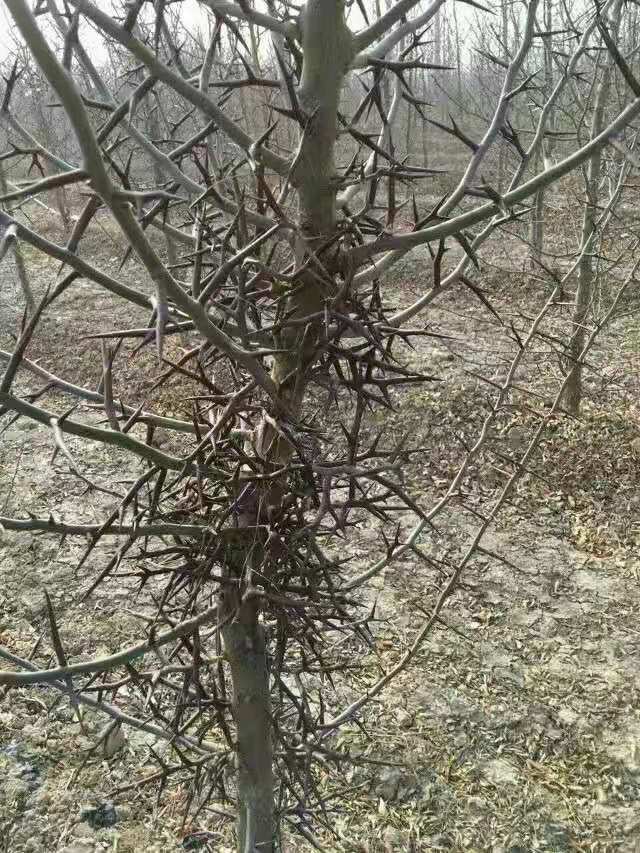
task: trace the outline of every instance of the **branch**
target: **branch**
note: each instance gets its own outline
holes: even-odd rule
[[[48,427],[57,419],[57,425],[64,432],[83,438],[96,441],[128,451],[163,469],[179,471],[190,470],[194,473],[200,472],[206,476],[207,471],[216,479],[220,477],[221,472],[211,468],[205,469],[186,463],[183,459],[162,452],[122,432],[116,432],[96,427],[66,418],[60,418],[54,413],[35,406],[6,392],[0,391],[0,404],[9,410],[14,411]]]
[[[602,20],[597,20],[597,26],[609,52],[625,80],[636,97],[640,97],[640,83],[636,78],[627,62],[618,49],[618,48],[611,36],[608,29]]]
[[[157,164],[163,172],[173,178],[191,197],[201,195],[202,188],[179,168],[175,161],[206,136],[215,124],[213,121],[167,155],[161,151],[134,125],[131,117],[133,109],[153,88],[158,79],[152,76],[145,78],[126,100],[118,106],[101,76],[80,41],[76,39],[76,54],[79,61],[85,68],[96,88],[100,92],[105,104],[112,107],[113,113],[96,137],[98,143],[102,144],[121,121],[129,133]],[[54,2],[50,0],[49,5],[55,21],[63,37],[67,35],[69,28],[64,17],[58,12]],[[237,205],[221,194],[216,194],[214,198],[219,208],[232,215],[237,214]],[[246,214],[248,219],[260,228],[270,227],[274,222],[268,218],[249,210]],[[171,235],[182,242],[192,244],[191,238],[175,228]],[[207,54],[199,80],[199,90],[206,92],[206,87],[202,85],[202,79],[208,59],[214,59]],[[172,227],[163,222],[162,228],[168,231]]]
[[[439,617],[446,601],[458,586],[463,572],[477,550],[482,539],[517,482],[525,472],[547,426],[558,414],[565,388],[572,375],[568,373],[561,385],[551,406],[541,420],[522,457],[484,520],[475,534],[464,555],[447,581],[429,615],[418,632],[413,643],[397,664],[373,685],[368,691],[332,720],[320,726],[324,731],[334,729],[349,719],[384,689],[412,661]],[[458,491],[469,462],[475,457],[487,440],[491,424],[500,410],[510,391],[518,368],[546,313],[556,299],[562,285],[558,283],[531,325],[526,338],[522,343],[513,359],[496,399],[482,426],[478,440],[468,454],[446,493],[429,515],[429,519],[433,518],[437,509],[442,507]],[[428,521],[423,520],[414,528],[408,542],[396,549],[372,568],[346,585],[345,590],[352,590],[379,572],[394,559],[412,548]],[[608,323],[640,264],[639,258],[618,290],[604,318],[592,331],[579,356],[579,362],[583,361],[603,327]]]
[[[197,739],[184,735],[177,735],[174,729],[168,731],[145,720],[141,720],[125,713],[115,706],[100,700],[87,693],[75,692],[74,696],[79,703],[104,713],[120,723],[141,731],[151,734],[160,739],[169,741],[181,746],[186,746],[199,752],[212,755],[220,755],[220,751],[201,739]],[[5,659],[31,672],[36,672],[38,668],[30,661],[22,658],[0,647],[0,657]],[[56,680],[47,682],[49,686],[66,694],[69,690],[65,684]]]
[[[419,0],[399,0],[394,6],[371,25],[357,34],[354,38],[354,47],[358,54],[370,45],[378,38],[388,32],[396,22],[400,20],[405,16],[418,4]]]
[[[373,60],[379,60],[383,58],[400,42],[408,35],[414,32],[429,22],[444,4],[447,0],[432,0],[432,2],[423,13],[413,20],[404,23],[399,27],[391,32],[384,38],[370,51],[362,50],[360,40],[368,30],[356,36],[356,47],[359,51],[352,62],[351,67],[356,68],[366,67]],[[369,28],[371,30],[383,21],[384,17]],[[386,31],[389,27],[385,27],[380,34]]]
[[[33,231],[4,212],[0,211],[0,232],[13,225],[16,227],[18,239],[24,241],[35,248],[71,267],[84,277],[98,284],[113,293],[136,305],[146,308],[152,308],[151,300],[141,292],[122,283],[88,263],[73,252],[50,241]]]
[[[197,616],[183,622],[167,632],[152,636],[149,640],[106,657],[52,669],[17,673],[9,671],[0,671],[0,684],[20,685],[50,682],[70,676],[102,672],[127,664],[175,640],[192,634],[201,626],[210,623],[218,618],[218,606],[209,608]],[[0,645],[0,657],[6,657],[10,652]]]
[[[588,43],[591,35],[596,26],[597,18],[594,18],[590,24],[586,27],[570,60],[553,90],[541,110],[534,136],[530,145],[522,157],[509,186],[509,190],[513,189],[520,181],[533,155],[541,145],[551,112],[552,108],[559,98],[561,93],[573,77],[579,61],[588,48]],[[612,5],[615,0],[607,0],[600,12],[602,13]]]
[[[57,521],[51,515],[48,519],[31,517],[26,519],[19,519],[10,517],[0,516],[0,529],[25,532],[39,532],[67,536],[93,537],[97,533],[108,536],[126,536],[133,539],[155,536],[172,536],[197,539],[205,536],[210,531],[206,525],[161,523],[143,525],[133,524],[129,525],[117,523],[106,526],[99,524],[73,524]]]
[[[86,171],[79,169],[76,169],[49,176],[41,180],[6,194],[0,197],[0,202],[6,202],[38,194],[42,192],[66,186],[70,184],[77,183],[85,180],[89,177]]]
[[[512,91],[517,77],[530,50],[533,38],[536,14],[539,0],[532,0],[528,5],[527,16],[522,39],[517,52],[507,69],[503,82],[500,96],[492,120],[483,137],[474,152],[461,179],[453,193],[440,210],[442,216],[448,215],[463,198],[466,190],[471,185],[484,158],[499,135],[510,103]]]
[[[296,38],[298,34],[298,28],[296,23],[292,21],[282,21],[252,9],[246,2],[241,5],[231,2],[222,2],[222,0],[202,0],[200,1],[218,15],[231,17],[250,22],[260,27],[280,34],[288,38]]]
[[[44,146],[10,113],[5,110],[0,112],[0,118],[10,127],[51,164],[64,171],[69,171],[76,168],[51,152]]]
[[[507,195],[517,187],[531,159],[544,137],[544,133],[552,107],[572,78],[580,58],[587,50],[590,37],[596,27],[598,19],[594,18],[584,31],[570,61],[540,113],[534,138],[521,160],[511,181]],[[357,274],[354,278],[353,286],[360,288],[385,273],[409,251],[411,246],[389,252],[369,268]],[[394,324],[404,322],[432,301],[435,295],[430,293],[422,297],[414,304],[394,315]],[[489,224],[473,243],[474,248],[487,238],[495,226],[507,220],[503,216],[493,224]],[[454,272],[443,281],[443,286],[450,285],[456,280]],[[607,0],[600,13],[603,14],[615,0]],[[609,141],[613,147],[618,148],[618,144],[613,135]]]
[[[611,143],[611,138],[618,134],[640,114],[640,97],[631,103],[610,125],[589,142],[569,156],[503,196],[505,206],[510,207],[535,194],[538,190],[555,182],[579,166],[595,153]],[[386,236],[369,244],[357,247],[350,252],[348,256],[351,261],[357,264],[374,255],[389,250],[407,250],[413,247],[453,235],[478,223],[500,212],[500,207],[494,203],[488,203],[437,225],[407,234]]]
[[[388,150],[390,146],[391,135],[393,127],[400,113],[400,108],[402,104],[402,83],[398,77],[395,82],[391,103],[389,107],[385,122],[383,122],[376,143],[378,149]],[[363,179],[352,185],[337,196],[336,203],[338,207],[347,205],[359,191],[365,181],[375,173],[377,158],[375,148],[369,156],[362,172]]]
[[[20,359],[19,366],[44,379],[49,385],[57,387],[62,391],[76,397],[102,405],[106,402],[103,395],[95,391],[75,385],[51,373],[23,355]],[[136,414],[136,422],[148,423],[158,427],[188,433],[195,433],[196,429],[192,422],[157,415],[143,410],[139,412],[132,407],[119,402],[119,407],[123,415],[130,416]],[[0,361],[10,362],[13,356],[10,352],[0,349]]]
[[[276,386],[258,360],[237,345],[210,320],[205,309],[187,294],[166,269],[157,253],[146,238],[129,205],[119,200],[105,166],[82,99],[73,80],[57,60],[24,0],[8,0],[7,4],[29,48],[61,100],[74,129],[85,160],[85,167],[91,174],[95,189],[110,207],[115,218],[148,271],[157,288],[156,306],[158,314],[157,338],[159,354],[161,353],[166,297],[170,296],[178,306],[188,314],[204,337],[244,368],[277,404],[278,396]],[[133,50],[133,44],[139,44],[145,54],[150,53],[147,48],[120,28],[115,27],[116,31],[125,33],[127,46]],[[93,8],[83,2],[83,11]],[[185,82],[176,77],[180,83]]]

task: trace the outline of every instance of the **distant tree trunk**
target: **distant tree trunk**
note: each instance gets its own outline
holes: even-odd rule
[[[71,216],[68,203],[66,191],[64,187],[59,187],[53,190],[53,194],[55,206],[61,218],[65,235],[69,234],[71,229]],[[47,175],[51,175],[56,174],[56,169],[52,167],[49,163],[45,162],[44,168]]]
[[[441,64],[442,52],[442,39],[441,16],[439,10],[434,17],[433,34],[433,60],[435,64]]]
[[[544,245],[545,209],[545,189],[541,188],[534,196],[534,208],[531,223],[530,235],[531,253],[531,265],[534,270],[537,266],[536,261],[541,261]],[[549,97],[553,84],[553,68],[552,64],[553,44],[553,35],[545,35],[543,39],[544,51],[544,92],[545,98]],[[551,33],[553,29],[553,17],[552,0],[545,0],[543,7],[543,28],[546,33]],[[546,161],[551,154],[552,143],[543,140],[543,164],[546,168]]]
[[[16,241],[13,248],[16,268],[19,282],[24,295],[28,311],[32,313],[35,307],[35,302],[31,288],[28,275],[19,243]],[[8,194],[8,187],[4,170],[0,168],[0,194],[4,195]],[[5,210],[8,214],[12,214],[13,209],[11,204],[5,202],[3,206]]]
[[[588,160],[585,184],[585,200],[581,236],[581,255],[578,272],[578,284],[572,317],[574,329],[568,350],[570,370],[563,396],[563,406],[573,415],[579,414],[583,394],[582,385],[582,365],[580,361],[586,338],[586,323],[593,296],[595,269],[593,254],[596,232],[599,192],[602,167],[602,156],[599,150]],[[597,90],[591,126],[591,138],[603,131],[606,103],[610,86],[611,70],[610,60],[606,61],[601,80]],[[617,33],[620,10],[619,0],[611,8],[610,22],[613,38],[617,40]]]
[[[414,131],[414,111],[409,104],[407,107],[406,132],[406,138],[405,153],[407,157],[411,157],[412,151],[412,139]],[[410,70],[408,75],[409,79],[409,83],[413,92],[414,88],[414,80],[412,79],[413,75]]]
[[[462,64],[462,61],[460,43],[460,35],[457,11],[457,6],[454,2],[452,9],[454,29],[456,64],[457,98],[460,110],[462,111],[463,107]]]
[[[422,164],[424,168],[428,168],[430,160],[429,151],[429,130],[430,126],[425,114],[430,107],[426,107],[420,112],[422,129],[421,137],[422,153]],[[432,103],[428,96],[430,95],[427,85],[428,78],[426,72],[422,71],[420,75],[420,96],[422,100]]]
[[[442,38],[441,15],[439,9],[434,18],[433,25],[433,63],[437,65],[441,64],[442,52]],[[440,97],[438,94],[438,103],[442,102]]]
[[[544,198],[545,194],[542,188],[535,194],[530,228],[530,262],[531,268],[534,272],[538,267],[537,261],[541,261],[542,257],[544,238],[544,210],[545,212]],[[534,162],[534,170],[538,172],[540,164],[540,158],[538,155]]]
[[[502,49],[502,58],[507,64],[510,60],[508,44],[509,31],[508,22],[508,13],[507,0],[502,0],[501,5],[501,27]],[[501,192],[504,181],[505,164],[506,154],[506,147],[502,138],[497,138],[498,150],[497,181],[498,191]]]
[[[58,212],[62,221],[63,228],[65,235],[70,233],[71,227],[71,218],[67,200],[67,195],[64,187],[57,187],[51,191],[50,195],[53,205]],[[46,115],[41,104],[38,104],[36,108],[36,115],[38,126],[38,138],[43,139],[47,141],[47,146],[54,150],[55,144],[52,138],[51,121],[51,117]],[[43,168],[46,176],[55,175],[57,171],[56,166],[43,158]]]
[[[428,130],[429,126],[426,118],[422,118],[422,155],[423,153],[422,161],[423,167],[426,169],[429,165],[429,157],[428,134]]]
[[[250,21],[248,25],[250,36],[251,53],[254,71],[260,74],[261,70],[261,67],[259,51],[259,39],[254,24]]]

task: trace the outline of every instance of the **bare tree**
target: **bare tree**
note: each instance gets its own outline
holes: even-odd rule
[[[66,246],[56,244],[9,213],[0,214],[3,243],[16,237],[62,263],[60,278],[21,331],[13,353],[0,353],[7,366],[0,388],[5,414],[31,418],[51,430],[57,447],[81,477],[65,436],[92,439],[131,455],[144,469],[104,521],[1,518],[5,528],[89,537],[83,563],[104,537],[117,536],[120,547],[91,584],[90,593],[134,556],[141,585],[157,604],[146,639],[107,658],[68,663],[52,605],[47,610],[58,667],[41,670],[2,647],[0,654],[18,669],[0,673],[0,684],[45,683],[115,719],[170,741],[180,757],[175,768],[161,767],[158,779],[178,771],[207,778],[207,790],[225,789],[225,766],[236,760],[237,851],[276,851],[283,820],[310,838],[309,821],[324,805],[314,783],[314,762],[346,761],[329,740],[410,665],[530,460],[550,419],[561,411],[562,385],[484,516],[479,514],[467,550],[437,567],[437,595],[413,641],[394,667],[342,708],[324,684],[368,640],[365,584],[405,553],[419,553],[418,541],[444,511],[465,505],[464,481],[509,406],[515,406],[518,374],[549,313],[556,309],[569,272],[522,328],[507,325],[515,351],[499,381],[492,380],[493,399],[478,435],[442,496],[427,510],[403,484],[402,468],[415,449],[407,436],[372,435],[367,412],[391,406],[396,387],[435,380],[402,364],[401,346],[429,330],[408,324],[456,285],[487,301],[469,272],[489,238],[529,216],[531,199],[595,158],[640,115],[640,91],[626,66],[626,101],[605,123],[601,112],[587,139],[532,175],[561,94],[577,74],[594,76],[585,56],[603,19],[594,10],[553,90],[531,82],[549,58],[532,51],[540,11],[532,0],[512,28],[504,15],[502,36],[515,32],[514,42],[488,58],[501,85],[490,119],[476,139],[457,123],[432,122],[470,154],[453,187],[433,206],[415,190],[434,173],[396,157],[400,107],[426,108],[409,86],[409,73],[429,80],[441,71],[442,31],[437,28],[435,63],[425,51],[423,35],[446,0],[403,0],[373,14],[362,4],[350,28],[343,0],[309,0],[298,14],[288,3],[268,2],[268,13],[246,3],[203,0],[199,7],[213,20],[209,46],[177,39],[180,4],[130,2],[118,14],[84,0],[38,2],[33,13],[24,0],[5,0],[30,56],[55,92],[81,152],[78,165],[66,161],[17,123],[11,106],[20,66],[10,71],[2,109],[5,122],[57,171],[3,195],[4,201],[23,200],[56,187],[79,185],[87,195]],[[26,351],[40,316],[81,276],[150,314],[144,327],[95,331],[104,344],[100,390],[80,387],[26,358]],[[167,377],[179,373],[196,385],[191,420],[162,415],[113,397],[116,351],[107,341],[137,338],[155,345]],[[109,213],[147,279],[138,290],[79,254],[78,248],[99,211]],[[63,392],[101,406],[107,426],[69,412],[60,418],[16,391],[13,383],[21,367]],[[391,306],[382,288],[387,270],[416,247],[429,247],[428,285],[413,303]],[[381,558],[364,571],[344,564],[340,541],[367,517],[381,521],[386,537]],[[126,59],[127,87],[118,93],[79,39],[84,21]],[[88,683],[113,671],[149,698],[153,721],[103,699],[119,687]],[[636,271],[633,265],[604,317],[571,345],[576,366],[581,363]],[[520,100],[539,109],[530,143],[526,148],[511,118]],[[506,158],[499,161],[506,192],[484,172],[499,139],[509,144],[514,162],[509,181]],[[191,335],[178,364],[166,360],[167,340],[176,333]],[[160,229],[182,254],[165,262],[149,227]],[[153,117],[161,104],[170,104],[173,132],[161,139]],[[410,228],[393,230],[400,205],[414,218]],[[64,39],[58,56],[46,34],[54,26]],[[173,435],[172,453],[155,442],[158,430]],[[262,31],[272,35],[273,59],[263,47]],[[148,655],[159,660],[153,671],[138,668]],[[355,101],[354,73],[366,82]],[[214,61],[231,48],[235,64]],[[327,410],[338,427],[327,430]],[[238,92],[244,123],[236,116]],[[152,103],[145,120],[140,104]]]

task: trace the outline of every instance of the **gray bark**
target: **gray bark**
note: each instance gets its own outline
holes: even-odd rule
[[[237,790],[238,796],[237,853],[252,853],[256,849],[263,853],[272,853],[275,849],[273,750],[272,746],[270,689],[264,628],[258,623],[258,608],[255,602],[241,604],[232,622],[222,630],[225,654],[230,670],[233,688],[232,709],[237,735]]]
[[[563,396],[563,405],[573,416],[579,414],[583,393],[582,383],[583,377],[582,365],[580,360],[586,339],[586,324],[592,300],[595,276],[594,249],[598,212],[599,190],[602,168],[602,152],[597,150],[588,160],[585,184],[585,202],[583,216],[581,238],[581,255],[578,273],[578,284],[572,317],[574,329],[568,350],[570,373]],[[611,66],[609,61],[604,69],[601,81],[597,90],[591,126],[591,138],[602,132],[605,125],[605,109],[610,86]],[[614,38],[616,38],[620,12],[620,0],[616,0],[611,11],[611,24]]]

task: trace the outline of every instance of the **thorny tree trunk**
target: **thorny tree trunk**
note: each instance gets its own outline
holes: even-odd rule
[[[291,179],[297,191],[299,203],[298,223],[303,239],[297,249],[300,262],[306,253],[303,243],[315,251],[333,234],[336,225],[334,165],[334,149],[337,132],[337,113],[342,82],[353,53],[352,38],[345,24],[343,0],[309,0],[301,16],[301,40],[304,56],[300,87],[297,94],[300,107],[307,119],[299,161]],[[273,853],[275,846],[274,787],[269,676],[265,633],[255,599],[226,603],[226,613],[236,611],[233,620],[222,632],[233,688],[232,707],[237,733],[238,793],[239,800],[238,833],[238,853]],[[274,358],[272,377],[278,388],[282,406],[295,416],[299,412],[304,392],[303,374],[316,349],[317,332],[308,326],[302,331],[290,331],[282,342],[284,351]],[[304,273],[287,307],[292,318],[314,315],[334,294],[329,282],[324,286],[317,276]],[[257,450],[275,467],[285,463],[290,453],[290,446],[265,423]],[[275,482],[259,502],[253,522],[280,504],[284,496],[282,484]],[[241,566],[229,566],[229,572],[246,571],[257,555],[255,542],[246,549]],[[336,268],[335,259],[323,255],[322,260],[327,269]]]
[[[599,187],[602,169],[602,154],[598,151],[588,160],[585,184],[585,200],[581,236],[581,256],[578,271],[578,285],[575,299],[573,317],[574,332],[569,345],[569,355],[570,373],[563,396],[563,403],[567,411],[574,415],[578,415],[582,399],[582,366],[580,359],[586,340],[586,322],[592,300],[595,275],[593,254],[597,228]],[[592,136],[601,132],[604,126],[605,109],[610,85],[611,66],[607,65],[603,70],[603,75],[597,92],[591,127]],[[620,0],[611,9],[611,25],[613,37],[616,38],[620,11]]]

